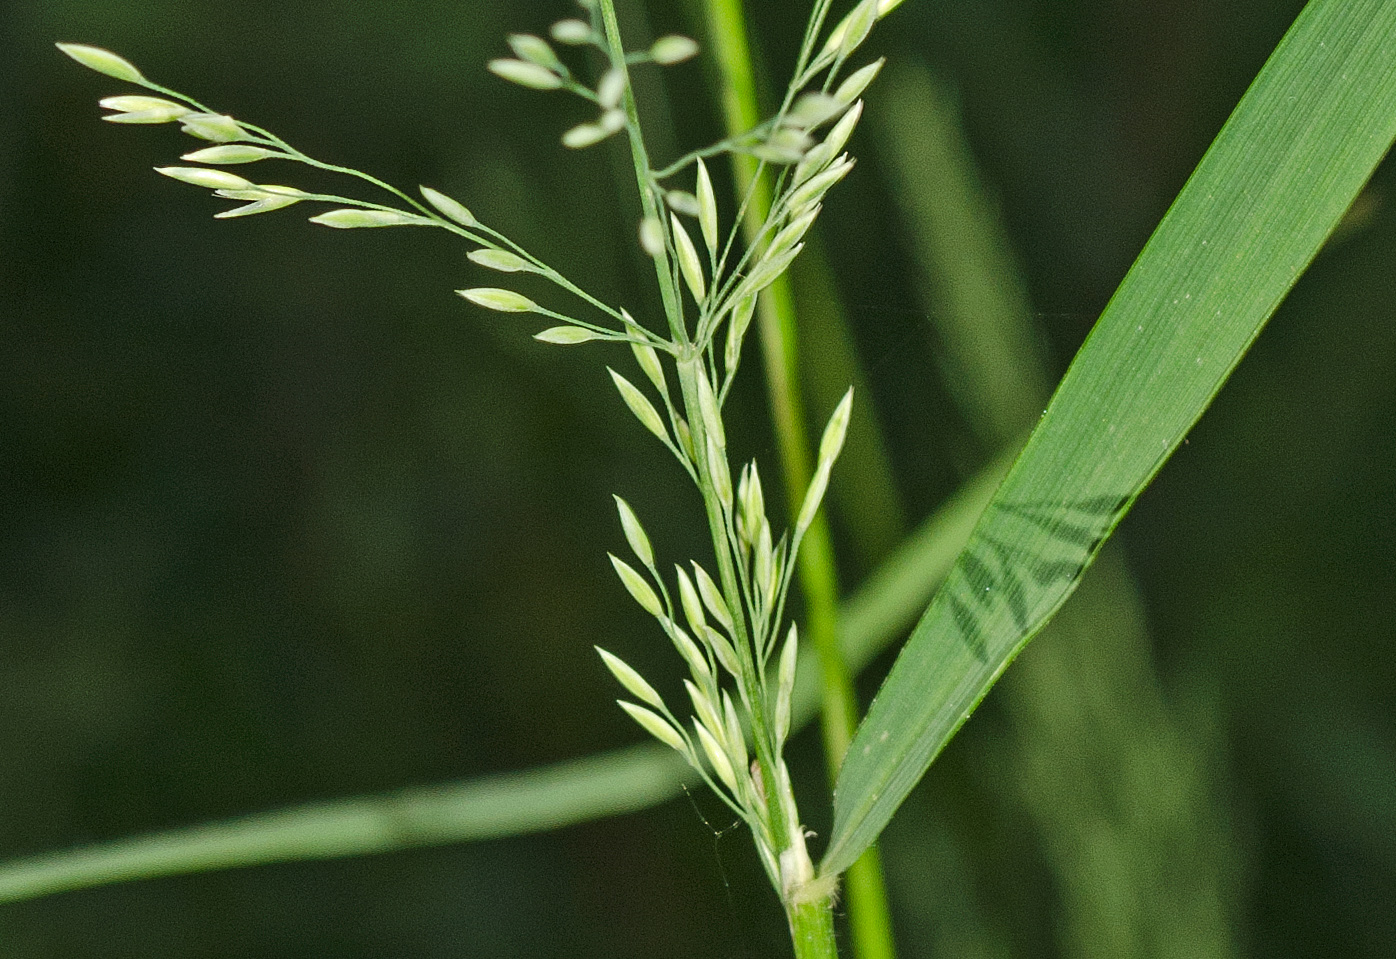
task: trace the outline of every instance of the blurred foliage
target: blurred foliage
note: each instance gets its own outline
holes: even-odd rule
[[[540,30],[569,10],[563,1],[375,3],[14,0],[0,11],[0,75],[10,92],[0,144],[0,802],[0,855],[12,856],[293,803],[560,760],[636,739],[590,646],[601,640],[651,677],[676,676],[671,653],[614,583],[602,549],[620,544],[608,494],[629,498],[666,554],[700,555],[705,535],[696,499],[613,397],[596,353],[540,348],[516,318],[486,315],[449,294],[478,274],[444,234],[316,231],[296,210],[222,224],[207,196],[151,174],[190,146],[173,128],[120,128],[97,122],[96,98],[123,91],[61,57],[55,39],[115,48],[154,78],[276,131],[304,149],[408,185],[448,190],[605,295],[652,309],[648,267],[635,248],[623,153],[562,151],[555,138],[581,106],[506,86],[483,70],[509,30]],[[1205,897],[1240,955],[1382,957],[1396,953],[1396,674],[1391,651],[1396,583],[1396,218],[1390,162],[1369,186],[1364,216],[1319,258],[1194,434],[1121,528],[1126,556],[1089,577],[1108,616],[1083,615],[1087,587],[989,698],[885,835],[895,915],[905,956],[1066,956],[1109,947],[1088,930],[1129,926],[1138,889],[1161,930],[1199,896],[1191,876],[1215,877]],[[0,943],[15,957],[746,956],[784,954],[785,930],[746,844],[717,803],[700,795],[646,813],[519,840],[121,885],[0,909]],[[1175,192],[1301,4],[1296,0],[1173,0],[1131,5],[1092,0],[912,0],[885,22],[872,42],[895,63],[928,66],[957,107],[963,138],[1015,255],[1049,379],[1059,374]],[[864,162],[829,203],[822,243],[834,282],[799,276],[801,289],[840,298],[908,520],[920,519],[1000,442],[961,400],[943,315],[954,303],[923,268],[893,164],[893,131],[868,123],[853,146]],[[717,132],[696,64],[676,68],[659,150]],[[769,76],[782,75],[805,4],[752,3]],[[775,459],[758,383],[747,379],[736,454]],[[621,7],[636,31],[695,30],[680,2]],[[818,817],[823,777],[814,736],[794,745],[807,816]],[[853,584],[877,557],[833,516]],[[1113,955],[1181,955],[1179,941],[1126,943]],[[1118,826],[1114,853],[1091,861],[1088,840]],[[1148,844],[1163,842],[1184,871],[1159,869]]]

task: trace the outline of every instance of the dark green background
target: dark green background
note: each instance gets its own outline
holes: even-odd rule
[[[628,162],[613,148],[564,153],[556,134],[586,115],[579,103],[509,87],[483,70],[510,30],[541,31],[570,8],[559,2],[252,2],[13,0],[0,8],[0,749],[0,857],[15,856],[317,799],[533,766],[638,740],[590,646],[603,643],[672,689],[676,658],[615,583],[603,551],[624,546],[608,494],[629,498],[664,556],[703,555],[698,500],[615,399],[601,363],[628,364],[623,351],[536,345],[534,320],[483,314],[449,292],[488,281],[447,234],[417,230],[336,232],[305,225],[302,208],[224,223],[205,192],[153,175],[195,144],[174,129],[100,124],[95,100],[127,89],[60,56],[55,39],[117,49],[153,78],[277,132],[314,156],[449,192],[604,297],[652,311],[649,268],[634,249]],[[1119,534],[1145,598],[1158,689],[1206,754],[1207,835],[1175,874],[1218,873],[1237,956],[1389,956],[1396,953],[1396,675],[1392,662],[1396,470],[1396,221],[1391,164],[1379,169],[1352,227],[1324,253]],[[0,907],[0,951],[14,959],[161,957],[763,956],[788,951],[777,906],[730,814],[701,794],[647,813],[517,840],[153,881]],[[1301,5],[1295,0],[907,0],[869,44],[896,63],[925,63],[958,95],[968,139],[1022,263],[1049,366],[1059,373],[1206,145]],[[1129,821],[1114,796],[1052,815],[1013,756],[1026,732],[996,692],[892,825],[885,848],[904,955],[1078,956],[1064,855],[1044,821]],[[872,124],[853,143],[863,161],[826,213],[824,239],[910,519],[920,519],[989,455],[938,376],[932,290],[919,282]],[[655,129],[659,160],[716,133],[701,65],[669,70],[672,121]],[[806,4],[755,0],[752,11],[771,75],[783,74]],[[699,31],[683,4],[621,5],[631,35]],[[811,826],[828,829],[816,740],[804,735],[793,752]],[[733,443],[777,475],[768,426],[745,425]],[[758,362],[736,404],[761,425]],[[271,181],[328,187],[333,182],[283,167]],[[1180,888],[1166,881],[1147,891],[1162,913]],[[1113,883],[1084,894],[1108,916]],[[868,568],[850,559],[842,572],[851,588]],[[1064,741],[1063,767],[1093,745]],[[1077,683],[1110,683],[1084,662]],[[1015,670],[1048,653],[1048,633]],[[1169,955],[1156,941],[1130,954]]]

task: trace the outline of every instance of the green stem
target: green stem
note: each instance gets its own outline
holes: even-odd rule
[[[833,782],[856,727],[858,711],[851,678],[837,641],[837,574],[828,524],[822,509],[806,534],[796,562],[806,603],[805,635],[817,653],[821,669],[822,706],[821,723],[829,778]],[[758,318],[769,396],[791,513],[798,510],[811,476],[811,455],[804,427],[803,405],[798,380],[795,309],[789,279],[782,275],[759,299]],[[761,122],[742,0],[704,0],[710,37],[721,75],[723,111],[728,137],[735,137]],[[872,847],[847,875],[849,907],[856,955],[863,959],[890,959],[895,956],[884,882],[876,849]],[[751,191],[744,227],[749,242],[753,241],[771,206],[771,188],[751,156],[733,155],[733,164],[739,195]]]
[[[640,130],[639,120],[613,0],[601,0],[600,5],[606,42],[612,66],[624,76],[623,106],[627,119],[626,129],[644,216],[664,224],[651,184],[651,175],[648,154]],[[682,300],[671,269],[667,252],[662,249],[653,257],[665,312],[676,344],[688,343],[688,336],[683,319]]]
[[[831,895],[820,899],[794,903],[789,907],[788,916],[796,959],[837,959],[837,949],[834,931]]]

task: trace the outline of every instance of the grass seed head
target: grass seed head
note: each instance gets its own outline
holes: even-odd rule
[[[536,268],[530,262],[510,251],[497,249],[482,248],[468,252],[467,258],[478,265],[500,272],[536,272]]]
[[[617,108],[621,103],[625,87],[626,77],[624,72],[615,68],[610,68],[602,77],[597,86],[596,93],[599,105],[604,109],[608,110]]]
[[[274,211],[300,202],[300,198],[292,197],[279,197],[273,196],[247,203],[241,206],[215,214],[214,217],[220,219],[236,218],[245,216]]]
[[[724,726],[719,717],[715,701],[703,690],[689,680],[684,680],[684,684],[694,708],[695,716],[703,726],[707,727],[717,741],[726,749]]]
[[[671,724],[655,713],[638,705],[622,700],[617,700],[618,705],[638,724],[657,739],[684,755],[692,764],[695,760],[683,738]]]
[[[176,180],[194,185],[217,190],[244,190],[255,187],[251,181],[226,171],[189,167],[156,168],[156,172]]]
[[[626,589],[639,605],[649,613],[662,621],[666,619],[663,607],[659,598],[653,589],[635,569],[612,554],[607,553],[616,572]]]
[[[646,429],[663,441],[668,439],[668,433],[663,420],[656,408],[643,393],[628,380],[620,374],[608,367],[608,371],[617,389],[626,405]]]
[[[461,225],[467,227],[476,227],[480,225],[478,221],[465,206],[452,198],[429,187],[419,186],[419,190],[424,198],[443,215]]]
[[[246,131],[230,116],[217,114],[192,112],[180,117],[181,131],[197,138],[219,143],[228,143],[248,138]]]
[[[700,305],[705,301],[706,289],[702,265],[692,240],[676,215],[670,213],[670,224],[674,239],[680,271],[695,302]]]
[[[798,129],[807,130],[818,127],[832,119],[845,109],[851,100],[841,100],[834,95],[818,92],[808,92],[799,97],[785,116],[783,121],[786,126]]]
[[[557,42],[574,46],[584,45],[593,41],[594,35],[590,24],[575,17],[554,22],[549,31],[550,35]]]
[[[705,163],[701,157],[697,160],[696,195],[700,228],[711,258],[715,258],[718,242],[718,214],[714,189]]]
[[[639,673],[618,657],[598,646],[594,646],[607,668],[626,690],[644,702],[662,711],[666,708],[660,696],[653,688]]]
[[[583,327],[567,325],[548,328],[534,335],[534,340],[555,345],[576,345],[606,338],[603,334]]]
[[[349,208],[340,208],[310,218],[310,222],[338,229],[371,228],[416,225],[432,225],[432,221],[426,218],[398,211]]]
[[[248,144],[225,144],[196,150],[181,156],[182,160],[199,163],[209,163],[229,165],[250,163],[269,158],[285,157],[279,152]]]
[[[679,190],[668,190],[664,196],[666,204],[674,211],[685,216],[698,218],[700,210],[697,198],[694,194]]]
[[[720,745],[710,731],[703,724],[697,723],[696,728],[701,746],[719,780],[735,795],[739,795],[737,781],[730,761]]]
[[[99,101],[99,106],[116,112],[102,116],[103,120],[115,123],[138,124],[154,124],[171,122],[193,112],[189,107],[163,98],[135,95],[107,97]]]
[[[489,287],[457,290],[458,295],[479,306],[496,311],[517,313],[528,312],[536,312],[539,308],[532,300],[514,291]]]
[[[635,554],[646,567],[654,569],[654,556],[650,541],[638,518],[627,502],[619,496],[614,497],[622,527],[628,543]]]
[[[144,85],[148,82],[134,65],[116,54],[102,48],[83,44],[57,43],[58,49],[71,58],[94,71],[125,81]]]
[[[844,104],[851,104],[863,93],[880,72],[885,62],[885,57],[879,59],[857,70],[840,83],[833,96]]]
[[[651,258],[657,258],[663,254],[665,248],[662,225],[657,218],[647,216],[640,221],[638,233],[640,246]]]
[[[488,69],[501,78],[524,87],[537,90],[554,90],[563,86],[563,80],[561,76],[536,63],[519,59],[499,58],[489,62]]]
[[[654,61],[662,65],[671,65],[683,62],[697,55],[699,48],[698,43],[689,37],[678,35],[667,35],[658,39],[650,48],[650,54]]]
[[[701,632],[706,625],[706,621],[702,604],[690,578],[682,568],[676,566],[681,605],[691,628],[701,636]]]
[[[693,564],[696,586],[705,606],[722,627],[730,634],[733,630],[733,619],[719,588],[702,566],[695,562]]]
[[[733,501],[733,493],[729,467],[725,448],[718,445],[713,434],[709,432],[706,437],[707,447],[708,473],[714,489],[723,507],[725,513],[731,514]]]
[[[638,364],[646,376],[662,395],[667,395],[667,386],[663,369],[656,350],[648,344],[632,341],[631,348]],[[628,317],[623,310],[623,314]]]
[[[521,60],[532,63],[554,72],[560,73],[565,69],[549,44],[541,38],[534,35],[521,33],[508,35],[507,41],[514,54]]]
[[[795,678],[798,648],[796,625],[792,622],[780,655],[777,676],[777,696],[774,720],[777,742],[781,743],[788,737],[791,717],[791,707]]]

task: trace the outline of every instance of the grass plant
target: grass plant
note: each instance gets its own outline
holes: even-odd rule
[[[13,863],[0,869],[0,902],[110,882],[286,859],[343,856],[532,831],[658,803],[689,782],[702,781],[745,826],[786,917],[797,957],[835,956],[834,907],[839,880],[847,873],[855,952],[866,959],[892,955],[890,922],[873,844],[906,796],[1022,648],[1061,608],[1120,521],[1201,415],[1396,139],[1396,1],[1311,0],[1246,95],[1125,279],[1037,423],[998,401],[1006,378],[1043,382],[1021,349],[1022,333],[1005,327],[995,355],[954,355],[987,445],[1015,449],[1018,430],[1033,428],[1020,455],[986,470],[917,532],[846,602],[839,604],[831,542],[820,512],[854,412],[851,390],[832,409],[810,456],[794,360],[797,324],[786,276],[821,212],[823,197],[854,169],[848,146],[881,63],[861,59],[860,47],[899,0],[862,0],[848,9],[814,0],[790,80],[769,115],[761,116],[738,0],[713,0],[703,8],[727,97],[725,138],[658,166],[652,159],[631,75],[693,58],[699,44],[675,33],[638,49],[627,47],[613,0],[583,0],[579,17],[557,21],[543,36],[519,32],[489,69],[507,83],[582,98],[595,114],[560,134],[563,146],[578,150],[625,138],[641,213],[634,240],[652,261],[663,316],[649,318],[598,295],[431,186],[414,195],[369,174],[309,156],[278,135],[151,81],[132,63],[100,47],[60,43],[62,51],[91,69],[149,92],[102,99],[114,124],[175,124],[205,144],[158,172],[240,204],[215,215],[227,219],[313,206],[312,223],[338,229],[418,226],[444,230],[468,242],[472,263],[503,278],[456,291],[474,307],[546,322],[533,337],[548,345],[623,344],[635,368],[608,373],[623,404],[691,479],[700,495],[713,552],[670,567],[627,500],[613,501],[628,555],[609,557],[623,588],[656,623],[684,664],[689,704],[678,708],[624,660],[598,647],[600,659],[628,695],[618,705],[659,743],[525,774],[326,804]],[[775,532],[759,464],[730,462],[726,410],[750,330],[760,330],[791,528]],[[818,711],[835,790],[833,827],[819,858],[812,853],[784,753],[790,734]],[[858,730],[850,675],[925,610]],[[279,161],[305,165],[374,188],[376,200],[262,182],[248,173]],[[906,191],[932,248],[967,217],[943,197],[918,200],[910,171]],[[945,315],[1012,320],[1012,295],[982,291]],[[514,288],[518,277],[537,277],[573,306],[549,306]],[[730,160],[735,192],[721,197],[712,175],[716,161]],[[788,612],[795,579],[805,591],[805,624],[797,629]],[[1037,725],[1052,725],[1051,703],[1028,699]]]

